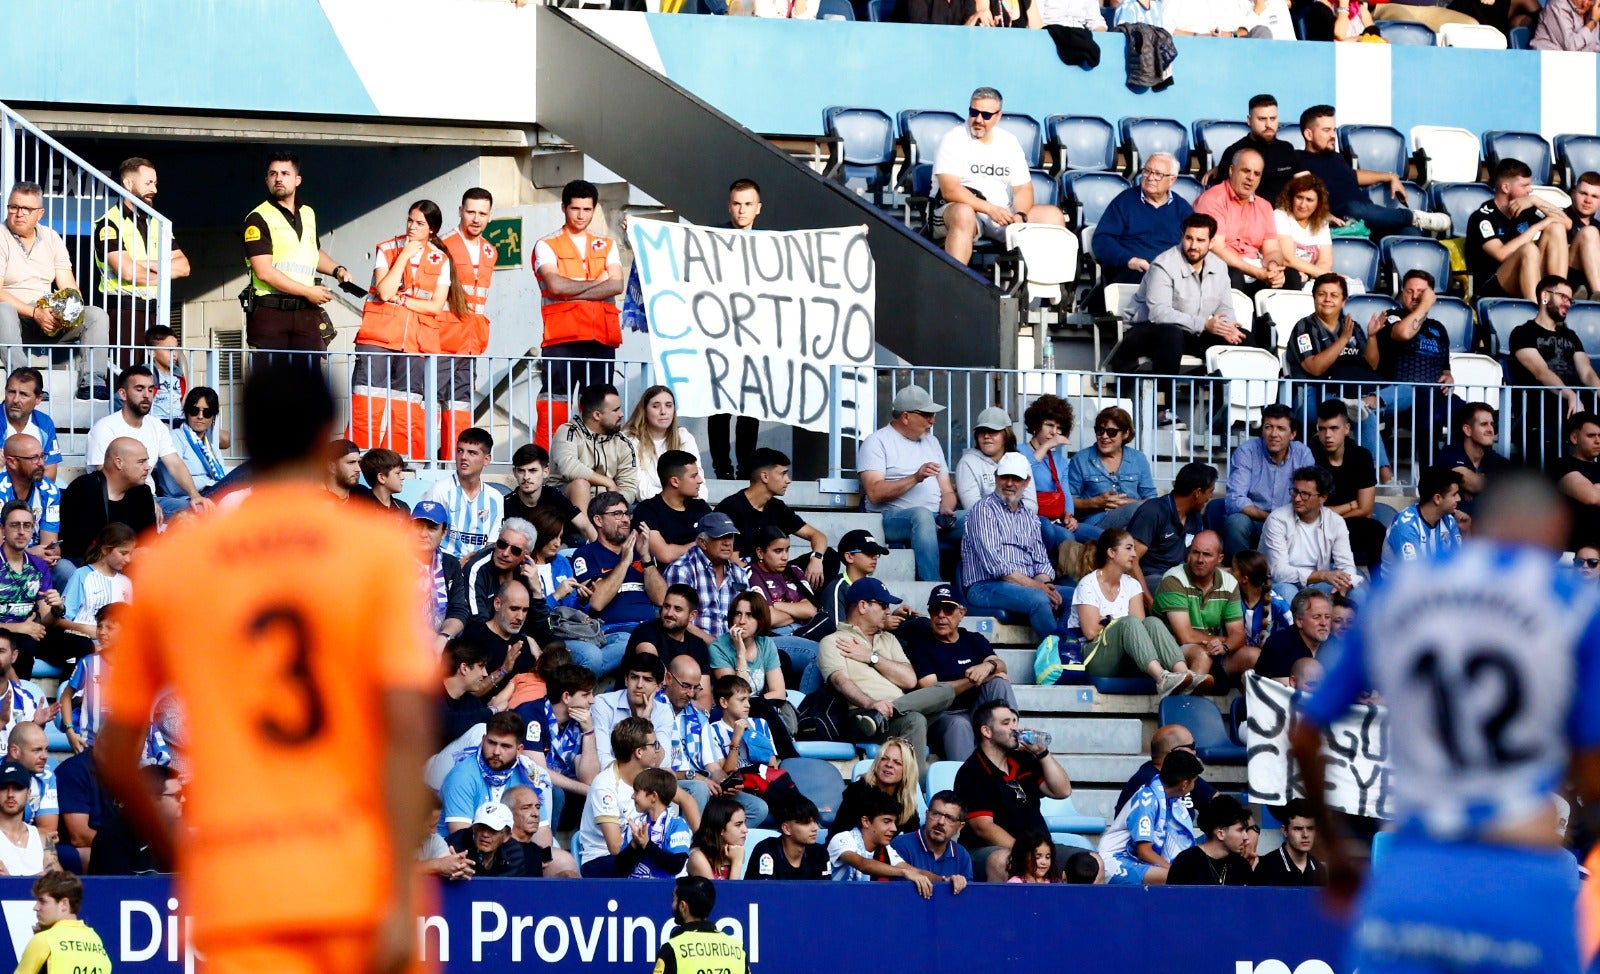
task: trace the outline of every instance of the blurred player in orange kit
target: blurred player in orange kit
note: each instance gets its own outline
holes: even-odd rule
[[[193,921],[193,942],[214,974],[310,974],[314,972],[395,972],[415,968],[416,923],[422,891],[413,885],[413,828],[428,812],[420,773],[434,737],[435,656],[417,610],[416,545],[405,524],[382,511],[339,507],[321,487],[337,425],[332,395],[319,373],[281,361],[254,368],[245,387],[243,431],[253,460],[253,490],[242,502],[146,549],[135,573],[140,597],[122,616],[97,752],[103,782],[162,854],[176,854],[179,891]],[[186,715],[190,778],[183,840],[175,843],[136,772],[152,705],[169,686]]]

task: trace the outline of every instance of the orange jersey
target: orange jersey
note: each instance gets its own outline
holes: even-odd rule
[[[366,927],[379,921],[391,887],[389,829],[415,826],[385,821],[382,775],[384,690],[437,690],[436,657],[417,608],[415,540],[389,512],[339,506],[316,484],[259,484],[243,502],[142,549],[132,572],[140,596],[123,615],[106,692],[107,720],[136,727],[146,723],[156,694],[171,686],[186,713],[189,780],[184,822],[193,833],[180,841],[178,869],[183,908],[192,915],[198,945],[214,937],[264,936]]]

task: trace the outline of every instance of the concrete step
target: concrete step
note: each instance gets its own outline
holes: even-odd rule
[[[1014,691],[1023,714],[1052,714],[1059,713],[1121,715],[1155,718],[1158,702],[1154,694],[1140,695],[1102,694],[1090,685],[1047,686],[1014,685]]]
[[[1029,717],[1023,721],[1024,726],[1044,731],[1052,735],[1052,752],[1067,754],[1131,755],[1144,753],[1145,749],[1143,722],[1136,718],[1069,717]]]
[[[1103,817],[1109,823],[1113,820],[1116,800],[1120,792],[1120,788],[1080,788],[1075,786],[1072,793],[1073,804],[1080,814]]]
[[[968,615],[964,623],[974,623],[975,619],[982,620],[981,626],[968,624],[964,627],[980,632],[987,637],[993,646],[999,647],[1004,651],[1025,652],[1027,656],[1026,664],[1022,670],[1014,670],[1013,682],[1032,682],[1031,667],[1032,654],[1038,642],[1030,626],[1023,624],[1005,623],[992,617]],[[1018,681],[1016,674],[1025,671],[1030,675],[1024,680]],[[1013,657],[1006,656],[1008,667],[1014,667]],[[1023,662],[1020,657],[1016,657],[1017,662]]]
[[[831,546],[836,547],[847,532],[854,530],[866,530],[882,542],[882,514],[867,513],[851,510],[822,510],[797,512],[810,525],[823,532],[828,538]]]
[[[1119,786],[1134,774],[1147,758],[1145,754],[1115,755],[1072,753],[1073,754],[1055,754],[1074,782],[1079,782]],[[1244,765],[1208,765],[1205,772],[1206,779],[1219,787],[1243,785],[1247,779]],[[1078,805],[1079,811],[1085,814],[1096,814]]]
[[[798,511],[847,510],[860,510],[859,481],[853,478],[793,481],[783,498],[788,505]],[[747,480],[706,480],[710,503],[714,505],[729,495],[750,486]]]

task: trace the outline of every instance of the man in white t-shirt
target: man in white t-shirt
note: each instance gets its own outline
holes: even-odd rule
[[[941,202],[934,213],[935,238],[942,234],[946,252],[961,263],[968,263],[978,235],[1003,243],[1006,225],[1019,222],[1065,225],[1063,213],[1053,205],[1035,205],[1027,160],[1016,138],[999,127],[1002,104],[1001,92],[991,87],[979,87],[970,99],[967,125],[950,130],[940,142],[932,169]]]
[[[188,507],[204,513],[211,510],[212,503],[202,496],[194,483],[187,466],[178,453],[167,424],[149,417],[157,386],[153,373],[147,366],[135,365],[120,374],[117,389],[123,401],[122,409],[96,421],[89,432],[85,460],[91,472],[104,464],[107,449],[113,440],[123,437],[135,439],[145,445],[152,459],[161,463],[186,496],[157,498],[164,513],[169,515]],[[155,491],[153,471],[146,478],[146,483]]]
[[[957,500],[942,446],[932,431],[938,413],[944,410],[925,389],[911,384],[897,392],[891,403],[891,423],[869,435],[859,447],[857,464],[866,511],[883,514],[883,536],[889,543],[913,548],[918,581],[940,581],[940,544],[959,545],[963,512],[956,512]]]

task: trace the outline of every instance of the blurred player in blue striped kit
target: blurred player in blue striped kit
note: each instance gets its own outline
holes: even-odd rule
[[[1381,693],[1388,712],[1393,840],[1362,894],[1346,968],[1369,974],[1422,974],[1428,972],[1562,972],[1579,970],[1575,903],[1579,879],[1572,859],[1560,846],[1555,792],[1570,775],[1579,795],[1592,804],[1600,795],[1600,594],[1557,564],[1570,528],[1569,514],[1554,488],[1531,474],[1505,474],[1477,501],[1474,535],[1459,548],[1402,565],[1375,590],[1351,631],[1329,653],[1337,657],[1318,693],[1310,698],[1292,739],[1308,796],[1327,825],[1320,733],[1370,689]],[[1348,853],[1329,830],[1330,895],[1342,900],[1355,888]]]

